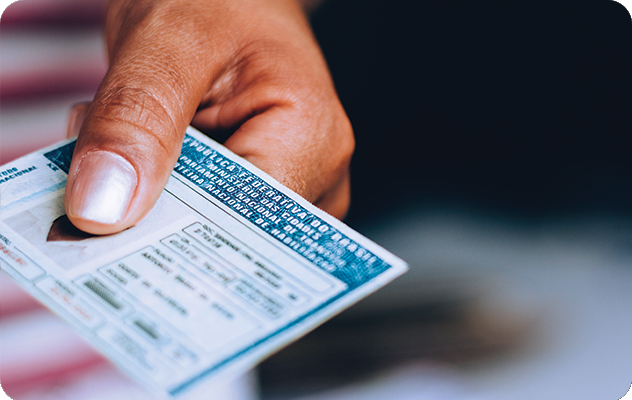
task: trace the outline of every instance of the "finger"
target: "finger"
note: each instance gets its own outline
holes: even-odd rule
[[[300,89],[293,88],[294,97],[285,95],[284,89],[277,90],[267,81],[265,87],[250,84],[247,90],[229,101],[198,112],[193,120],[193,125],[214,129],[224,129],[239,123],[239,128],[225,141],[225,146],[237,154],[247,159],[277,180],[320,208],[338,218],[344,217],[350,203],[349,165],[355,144],[351,127],[342,107],[334,96],[327,97],[336,101],[325,101],[318,97],[312,99],[300,96]],[[248,118],[253,109],[263,111],[254,117]],[[254,106],[251,102],[256,102],[258,106]],[[292,99],[299,98],[299,102]]]
[[[235,127],[234,132],[224,143],[226,147],[259,167],[281,183],[329,213],[339,218],[344,216],[349,205],[349,165],[355,145],[351,125],[338,99],[323,59],[315,46],[308,46],[310,37],[299,50],[292,48],[290,54],[280,56],[277,50],[273,68],[268,67],[266,58],[249,57],[249,63],[240,72],[238,86],[232,91],[233,97],[200,110],[194,117],[192,124],[205,130],[230,130]]]
[[[86,115],[90,104],[89,102],[82,102],[84,103],[79,103],[74,106],[71,111],[68,120],[68,124],[67,128],[66,137],[68,139],[75,137],[77,137]]]
[[[205,90],[208,74],[190,67],[197,64],[186,50],[196,53],[195,43],[187,43],[191,35],[174,35],[178,30],[169,26],[167,21],[147,12],[135,17],[134,23],[124,30],[126,36],[117,38],[111,54],[110,68],[87,113],[79,134],[70,169],[66,191],[66,211],[69,218],[79,229],[96,234],[107,234],[120,231],[136,224],[152,207],[162,192],[179,153],[183,135]]]

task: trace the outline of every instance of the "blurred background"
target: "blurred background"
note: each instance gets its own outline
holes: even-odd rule
[[[619,399],[629,390],[632,376],[632,160],[629,155],[630,115],[632,108],[632,24],[628,11],[611,1],[535,2],[439,2],[328,0],[312,14],[312,24],[356,133],[357,147],[352,166],[353,201],[346,223],[409,262],[410,272],[275,355],[250,374],[215,396],[222,399],[306,400],[407,399]],[[107,69],[101,26],[106,4],[104,0],[21,0],[8,8],[0,23],[0,164],[64,138],[68,113],[74,103],[91,99]],[[4,390],[15,399],[145,399],[148,395],[96,353],[67,327],[0,273],[0,381]]]

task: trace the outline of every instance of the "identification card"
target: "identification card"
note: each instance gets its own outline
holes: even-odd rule
[[[194,398],[207,392],[214,382],[242,372],[404,272],[407,264],[298,196],[259,169],[190,127],[183,141],[182,152],[161,197],[145,218],[134,227],[115,235],[95,236],[79,231],[70,223],[64,212],[64,190],[75,143],[72,139],[20,158],[0,168],[1,217],[0,228],[0,266],[25,289],[82,333],[97,349],[162,398]]]

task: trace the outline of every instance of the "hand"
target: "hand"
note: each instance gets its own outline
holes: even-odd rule
[[[106,34],[110,63],[109,69],[91,105],[78,108],[73,112],[69,126],[70,133],[80,129],[66,188],[66,211],[69,218],[79,229],[96,234],[114,233],[136,224],[152,207],[162,192],[179,154],[185,129],[190,124],[207,133],[233,132],[223,144],[317,206],[339,218],[346,213],[349,203],[349,164],[354,146],[352,129],[336,94],[324,60],[312,35],[303,11],[296,0],[115,0],[110,4],[106,22]]]

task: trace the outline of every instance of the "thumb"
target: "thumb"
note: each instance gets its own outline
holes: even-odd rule
[[[95,234],[108,234],[118,232],[136,224],[153,206],[162,192],[179,154],[183,136],[203,94],[199,89],[205,86],[193,80],[196,72],[192,69],[178,70],[170,60],[177,59],[179,55],[171,52],[168,43],[161,45],[161,52],[136,53],[133,49],[148,49],[140,43],[127,43],[120,52],[115,53],[109,70],[103,82],[87,112],[79,134],[69,172],[65,198],[65,205],[67,216],[75,226],[84,231]]]

